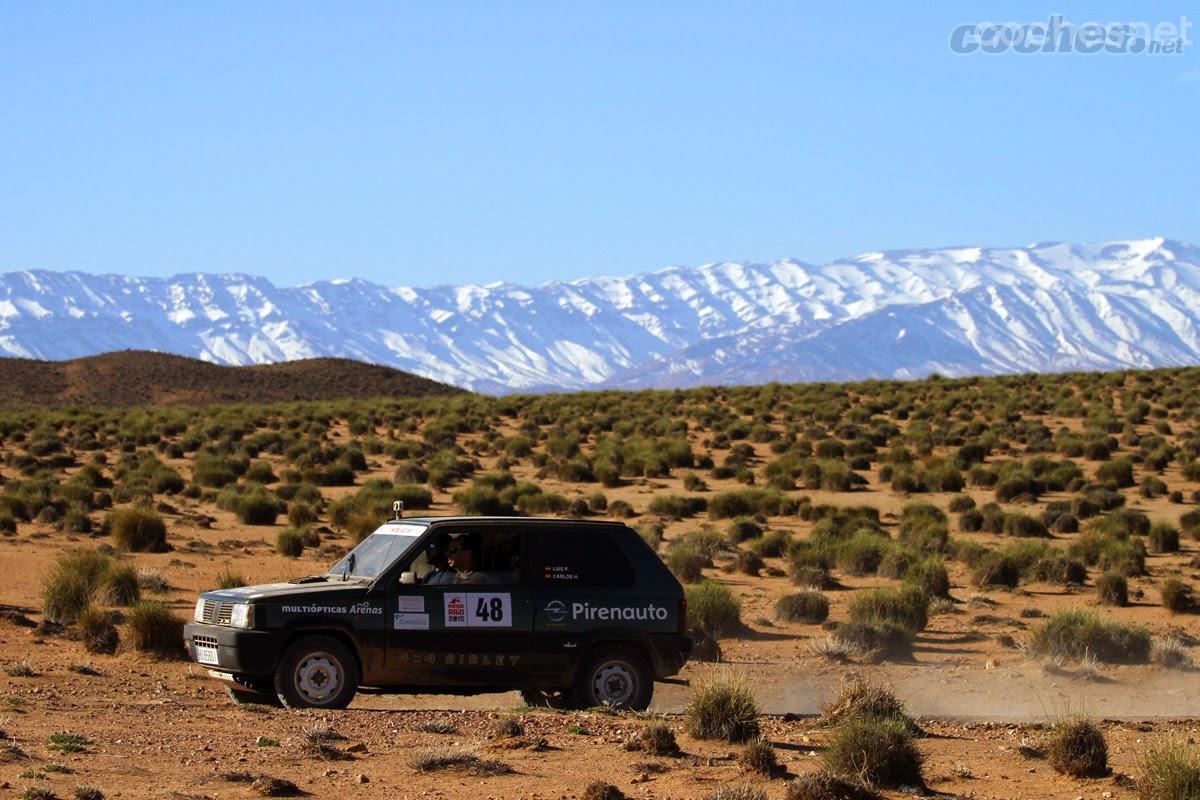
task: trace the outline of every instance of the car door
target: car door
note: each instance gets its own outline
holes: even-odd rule
[[[526,669],[532,645],[533,613],[532,593],[526,577],[525,537],[513,526],[469,526],[486,543],[488,563],[472,577],[449,584],[402,584],[398,577],[389,584],[390,622],[386,660],[396,682],[418,685],[515,685],[521,682],[522,670]],[[422,552],[408,568],[423,577],[427,570]],[[467,528],[459,525],[445,532],[452,536]]]
[[[591,641],[609,634],[624,636],[636,623],[628,621],[629,617],[645,616],[649,607],[635,584],[635,571],[627,555],[605,525],[543,525],[532,537],[530,571],[534,595],[534,648],[529,669],[538,677],[555,685],[570,677],[578,659],[588,648]]]

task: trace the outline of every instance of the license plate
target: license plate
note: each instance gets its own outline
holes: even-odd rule
[[[198,644],[194,644],[197,662],[202,664],[219,665],[218,649],[213,646]]]

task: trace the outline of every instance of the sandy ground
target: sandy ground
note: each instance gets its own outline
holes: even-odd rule
[[[638,798],[701,797],[730,782],[751,781],[773,798],[783,796],[785,780],[746,776],[731,757],[736,746],[679,738],[687,757],[663,760],[623,751],[621,743],[647,721],[639,717],[517,711],[528,735],[547,740],[540,749],[493,748],[490,727],[496,714],[520,708],[517,693],[462,698],[447,696],[360,696],[349,711],[324,714],[238,708],[227,700],[222,686],[185,661],[157,661],[136,655],[92,656],[68,635],[42,635],[8,620],[0,620],[0,666],[27,661],[34,676],[0,675],[0,729],[11,746],[0,754],[0,797],[17,796],[28,786],[48,786],[65,798],[77,784],[95,784],[110,797],[246,797],[256,792],[239,774],[286,777],[316,797],[351,791],[358,797],[575,797],[590,780],[604,779]],[[1135,797],[1128,775],[1136,775],[1138,755],[1154,742],[1197,735],[1190,718],[1200,717],[1200,673],[1149,666],[1101,666],[1098,672],[1036,663],[1026,658],[1018,646],[1040,620],[1021,616],[1072,607],[1093,608],[1106,617],[1147,625],[1156,636],[1174,635],[1190,647],[1200,641],[1200,615],[1172,615],[1158,605],[1157,583],[1170,574],[1195,584],[1198,542],[1185,541],[1179,554],[1149,556],[1150,576],[1130,580],[1133,601],[1128,608],[1098,607],[1093,588],[1028,584],[1016,590],[977,592],[960,565],[951,565],[955,610],[932,617],[909,663],[832,663],[807,651],[810,641],[827,633],[822,626],[773,622],[774,601],[794,589],[776,558],[759,578],[710,569],[742,598],[746,634],[722,640],[723,668],[749,676],[763,711],[765,731],[792,776],[818,768],[821,736],[810,719],[849,677],[864,676],[892,687],[934,735],[921,741],[931,790],[981,798]],[[163,596],[184,616],[190,615],[197,593],[213,586],[217,574],[228,567],[257,583],[323,571],[329,561],[310,550],[297,561],[276,555],[272,542],[279,527],[244,527],[230,514],[198,501],[168,497],[177,514],[166,514],[172,553],[136,555],[136,565],[157,570],[172,588]],[[1104,720],[1115,777],[1088,782],[1066,778],[1016,752],[1022,740],[1037,741],[1043,723],[1067,712],[1084,712]],[[52,526],[30,523],[0,543],[0,604],[38,620],[42,580],[58,552],[99,543],[98,539],[55,532]],[[418,774],[407,762],[421,748],[472,748],[513,766],[514,774],[483,778],[451,774]],[[890,520],[909,499],[882,488],[871,470],[869,490],[850,493],[799,492],[820,503],[875,505]],[[337,746],[365,745],[348,760],[325,760],[303,753],[304,731],[320,718],[349,738]],[[712,665],[690,664],[678,685],[659,684],[652,710],[681,731],[678,715],[687,699],[686,681]],[[656,492],[682,493],[681,476],[634,482],[605,494],[644,511]],[[844,588],[830,592],[832,621],[844,620],[852,591],[887,581],[839,576]],[[91,741],[83,754],[50,753],[50,733],[77,730]],[[1144,500],[1129,492],[1130,505],[1172,522],[1195,506]],[[457,734],[417,733],[412,725],[431,718],[455,723]],[[598,487],[541,481],[545,489],[584,497]],[[791,518],[770,520],[770,527],[805,535],[810,524]],[[695,519],[667,523],[668,540],[708,522]],[[395,463],[372,457],[372,476],[390,477]],[[448,493],[438,493],[432,514],[455,513]],[[1164,477],[1172,488],[1194,491],[1173,466]],[[75,771],[29,778],[53,762]],[[186,520],[193,511],[216,518],[210,528]],[[535,477],[528,465],[513,468],[518,478]],[[256,747],[260,735],[279,741],[279,746]],[[988,544],[1001,544],[1001,537],[969,534]],[[705,477],[713,491],[735,486]],[[971,490],[980,504],[992,499],[990,492]],[[355,489],[326,489],[331,500]],[[944,506],[950,495],[922,496]],[[187,460],[170,463],[187,476]],[[663,772],[641,762],[664,762]],[[83,664],[99,674],[79,674]]]

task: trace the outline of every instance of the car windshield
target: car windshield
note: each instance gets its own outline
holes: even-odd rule
[[[327,574],[335,578],[357,578],[374,579],[410,549],[427,526],[422,523],[388,522],[379,527],[332,567]]]

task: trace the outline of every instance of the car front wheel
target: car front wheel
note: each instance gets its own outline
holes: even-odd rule
[[[274,684],[278,699],[288,708],[312,708],[341,709],[349,705],[356,692],[360,676],[357,660],[347,647],[336,639],[325,636],[310,636],[293,643],[285,652],[275,673]]]

